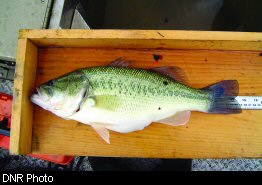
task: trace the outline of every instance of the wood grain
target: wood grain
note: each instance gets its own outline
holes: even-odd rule
[[[16,64],[16,71],[14,77],[14,91],[12,111],[12,122],[10,142],[10,154],[26,154],[31,153],[32,134],[33,114],[33,106],[29,99],[35,86],[35,78],[37,62],[37,47],[28,40],[26,39],[19,39],[18,44],[18,50]]]
[[[179,49],[202,49],[225,50],[262,50],[262,33],[237,32],[201,31],[153,30],[21,30],[18,38],[27,38],[35,44],[40,47],[95,47],[99,48],[103,47],[110,48],[146,48]]]
[[[193,113],[189,124],[185,126],[175,127],[154,123],[142,131],[139,131],[127,134],[121,134],[114,132],[110,132],[111,136],[111,145],[107,144],[97,135],[95,131],[88,126],[72,121],[66,121],[34,105],[34,116],[32,150],[33,153],[40,153],[97,156],[147,157],[168,158],[225,158],[248,157],[262,157],[262,111],[245,111],[241,114],[235,115],[214,115],[195,112]],[[201,88],[219,81],[229,79],[235,79],[239,81],[241,95],[262,95],[262,58],[259,51],[233,51],[199,50],[151,49],[142,49],[78,48],[43,48],[38,50],[38,65],[36,79],[36,86],[44,82],[80,68],[107,64],[111,61],[119,57],[127,57],[128,60],[132,60],[132,66],[146,68],[156,66],[167,66],[172,65],[181,67],[186,72],[190,87]],[[153,54],[159,54],[163,56],[163,60],[157,63],[153,60]]]

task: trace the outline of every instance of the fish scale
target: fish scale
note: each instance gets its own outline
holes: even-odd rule
[[[165,96],[169,96],[180,95],[180,97],[184,97],[200,99],[204,99],[209,98],[207,94],[200,91],[183,85],[175,82],[169,78],[155,73],[150,72],[146,70],[135,69],[114,67],[107,68],[105,67],[96,67],[94,68],[89,68],[84,70],[84,72],[91,81],[93,80],[93,83],[102,88],[104,88],[104,90],[113,89],[109,84],[112,84],[113,81],[114,87],[121,88],[121,86],[117,86],[119,83],[124,85],[123,88],[131,91],[137,93],[137,90],[143,88],[142,92],[148,92],[155,96],[159,95]],[[164,85],[163,81],[164,82],[168,82],[168,85]],[[134,78],[137,80],[131,79],[129,78]],[[183,91],[183,93],[180,92]]]
[[[105,95],[107,94],[112,95],[123,96],[124,102],[133,101],[140,101],[139,105],[145,109],[147,107],[153,107],[158,109],[159,106],[165,107],[172,108],[177,104],[196,104],[203,105],[207,108],[210,100],[210,96],[208,93],[195,89],[193,89],[184,85],[177,83],[168,77],[164,76],[145,70],[128,68],[110,67],[95,67],[83,70],[89,80],[94,91],[94,95]],[[130,106],[130,109],[135,106],[131,103],[127,104],[123,102],[123,106]],[[133,95],[134,98],[128,99],[128,95]],[[164,82],[168,82],[166,86]],[[154,100],[152,105],[151,102],[152,100]],[[180,110],[179,107],[176,109]],[[142,109],[138,111],[143,111]]]

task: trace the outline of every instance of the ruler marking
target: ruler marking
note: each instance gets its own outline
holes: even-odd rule
[[[262,109],[262,96],[237,96],[235,99],[237,100],[239,104],[242,109],[254,110],[258,109]]]

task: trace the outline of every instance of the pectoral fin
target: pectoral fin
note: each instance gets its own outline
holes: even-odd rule
[[[98,108],[111,111],[116,111],[122,104],[122,102],[120,98],[116,96],[112,95],[98,95],[100,96],[95,96],[95,107]]]
[[[104,127],[94,123],[94,124],[91,125],[94,129],[100,136],[103,140],[109,144],[110,144],[110,135],[108,130]]]
[[[178,126],[187,124],[190,118],[191,112],[189,111],[182,111],[184,112],[179,112],[172,116],[168,118],[160,120],[157,122],[173,126]]]

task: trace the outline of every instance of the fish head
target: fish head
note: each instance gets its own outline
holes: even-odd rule
[[[79,72],[75,72],[64,76],[47,82],[43,84],[36,88],[36,92],[30,98],[32,102],[45,109],[65,119],[69,118],[70,116],[79,111],[81,104],[88,92],[89,86],[89,81],[83,73]]]

